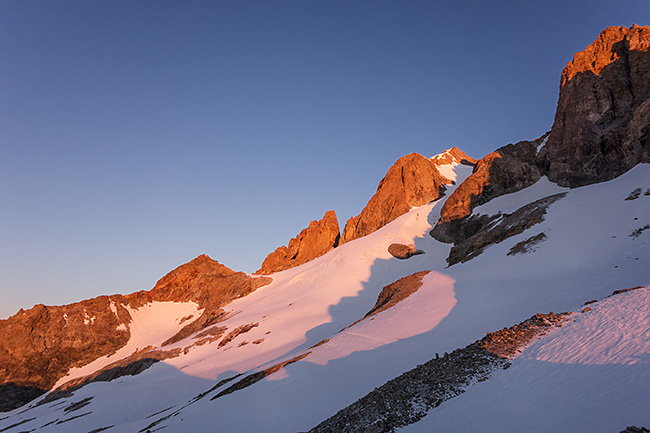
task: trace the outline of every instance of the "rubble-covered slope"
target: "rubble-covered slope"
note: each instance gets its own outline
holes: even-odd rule
[[[650,427],[650,412],[648,408],[648,390],[650,386],[650,329],[650,288],[646,287],[613,296],[576,311],[564,327],[553,330],[530,346],[512,362],[509,369],[496,373],[492,379],[469,389],[465,394],[443,403],[420,421],[397,431],[410,433],[435,431],[528,432],[571,431],[620,432],[629,426]]]

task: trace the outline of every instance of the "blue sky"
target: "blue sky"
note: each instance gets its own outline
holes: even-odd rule
[[[401,156],[415,151],[429,157],[455,145],[477,159],[504,144],[540,136],[552,126],[561,70],[574,53],[585,48],[608,25],[650,24],[650,1],[413,1],[54,1],[3,0],[0,9],[0,319],[37,303],[64,304],[99,295],[150,289],[166,272],[204,252],[232,269],[255,272],[266,255],[330,209],[336,210],[341,225],[362,209],[389,167]]]

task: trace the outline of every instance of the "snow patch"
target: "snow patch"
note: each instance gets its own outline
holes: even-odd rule
[[[446,164],[438,166],[437,168],[440,174],[446,178],[454,182],[456,182],[457,176],[455,168],[461,164],[455,163],[451,164]]]
[[[118,312],[117,307],[114,301],[111,301],[109,305],[110,310],[111,310],[117,319],[119,320]]]
[[[128,327],[130,338],[127,344],[112,355],[102,357],[82,367],[71,369],[66,376],[60,379],[54,386],[55,388],[72,379],[88,375],[110,364],[147,347],[156,348],[162,343],[180,330],[188,321],[181,325],[177,322],[182,318],[189,315],[200,316],[201,312],[195,302],[178,303],[172,302],[151,302],[139,308],[124,307],[129,313],[132,319]],[[89,324],[95,321],[84,312],[84,323]],[[127,330],[126,324],[122,324],[115,330]]]
[[[536,154],[540,153],[539,152],[546,144],[550,135],[550,133],[538,146],[536,150]]]
[[[650,290],[646,288],[617,295],[591,306],[591,311],[576,315],[573,323],[561,332],[555,334],[542,344],[526,352],[526,359],[563,364],[596,365],[616,364],[621,365],[631,365],[650,361]]]
[[[90,325],[94,324],[94,322],[96,318],[97,317],[93,316],[92,317],[88,315],[86,310],[84,309],[83,315],[84,319],[84,325]]]

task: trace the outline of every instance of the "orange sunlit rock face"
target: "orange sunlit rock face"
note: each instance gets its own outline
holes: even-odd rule
[[[256,271],[256,274],[268,274],[288,269],[300,265],[323,255],[338,245],[340,235],[340,231],[336,214],[333,210],[329,210],[321,220],[312,221],[308,227],[300,232],[298,236],[290,240],[288,246],[281,246],[267,256],[262,265],[260,270]]]
[[[594,42],[583,51],[579,52],[574,55],[573,61],[568,62],[562,73],[561,80],[561,86],[563,86],[575,76],[579,73],[590,71],[596,75],[600,75],[601,71],[608,65],[614,62],[623,56],[626,51],[648,51],[650,47],[650,27],[633,25],[630,29],[623,26],[617,27],[610,27],[604,30]]]
[[[648,127],[650,120],[650,33],[650,27],[633,26],[629,29],[625,27],[611,27],[604,30],[595,41],[583,51],[575,54],[573,61],[568,63],[563,72],[555,120],[546,146],[540,150],[537,160],[539,166],[543,168],[550,180],[562,186],[578,187],[615,178],[640,162],[650,162],[650,131]]]
[[[517,191],[533,184],[541,177],[540,172],[533,162],[541,138],[535,141],[522,141],[516,144],[511,144],[502,147],[484,157],[477,162],[473,172],[451,195],[442,207],[441,212],[440,222],[446,222],[462,218],[469,215],[474,207],[482,204],[497,196]]]
[[[377,191],[360,214],[349,219],[346,224],[341,237],[341,244],[368,235],[409,211],[414,207],[425,205],[443,196],[446,184],[451,184],[450,180],[441,175],[437,168],[438,163],[419,154],[413,153],[401,158],[392,166],[379,184]],[[463,153],[466,160],[470,158]]]

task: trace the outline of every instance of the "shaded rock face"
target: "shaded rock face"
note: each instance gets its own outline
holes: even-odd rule
[[[481,205],[498,196],[518,191],[532,185],[540,179],[542,174],[534,161],[538,145],[544,137],[534,141],[524,141],[502,147],[486,156],[477,162],[472,174],[448,197],[441,210],[441,216],[439,222],[431,233],[433,237],[442,242],[456,242],[468,235],[459,232],[458,226],[455,222],[470,215],[474,207]]]
[[[582,52],[576,53],[572,61],[567,64],[562,73],[560,93],[555,119],[547,144],[541,150],[537,162],[548,175],[549,179],[563,186],[576,187],[612,179],[622,174],[640,162],[650,162],[650,27],[633,26],[629,29],[625,27],[610,27],[603,31],[597,39]]]
[[[334,210],[329,210],[321,220],[312,221],[307,228],[302,230],[299,235],[289,241],[288,246],[281,246],[267,256],[259,270],[254,273],[259,274],[269,274],[298,266],[323,255],[338,245],[340,234],[338,221]]]
[[[412,153],[401,158],[392,166],[379,184],[377,191],[360,214],[348,220],[341,236],[341,244],[368,235],[409,211],[414,207],[425,205],[441,197],[444,193],[446,184],[451,184],[450,180],[441,175],[435,162],[417,153]]]
[[[194,301],[204,310],[201,316],[181,330],[176,336],[176,341],[218,320],[224,314],[220,307],[232,300],[244,295],[271,281],[269,277],[253,278],[243,273],[233,271],[204,255],[174,270],[161,279],[151,291],[140,291],[127,296],[119,295],[104,296],[64,306],[52,306],[38,305],[27,311],[20,310],[17,314],[5,320],[0,320],[0,385],[12,383],[11,387],[0,386],[0,402],[8,399],[22,404],[34,397],[35,389],[48,390],[73,367],[80,367],[100,357],[112,354],[125,345],[130,337],[128,326],[132,319],[126,307],[137,308],[151,301]],[[8,410],[10,405],[4,405],[0,410]],[[21,398],[19,390],[24,390]]]
[[[468,261],[480,255],[487,247],[501,242],[511,237],[521,233],[535,225],[542,222],[549,206],[566,195],[564,192],[543,198],[523,206],[511,214],[500,214],[486,218],[482,216],[472,216],[458,221],[462,223],[466,222],[473,225],[479,225],[473,220],[478,218],[486,222],[476,233],[454,244],[447,260],[449,266],[459,263]]]

